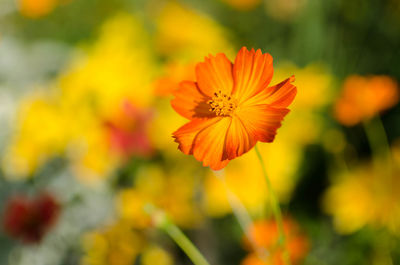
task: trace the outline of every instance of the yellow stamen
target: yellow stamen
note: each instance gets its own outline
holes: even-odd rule
[[[213,97],[212,98],[212,99],[207,102],[210,106],[212,108],[208,109],[213,112],[218,116],[230,116],[236,108],[237,107],[236,100],[234,99],[229,95],[225,94],[220,91],[216,92],[215,92]]]

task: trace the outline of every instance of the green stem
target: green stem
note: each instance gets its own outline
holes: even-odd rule
[[[233,213],[242,229],[249,242],[259,258],[264,261],[266,261],[269,255],[268,250],[264,248],[259,246],[256,242],[251,232],[250,234],[250,229],[253,225],[253,221],[250,215],[247,211],[245,207],[237,196],[229,188],[225,176],[224,171],[223,173],[219,172],[214,172],[216,177],[220,178],[224,186],[227,196],[228,201],[232,209]]]
[[[272,209],[276,223],[277,223],[279,234],[279,238],[278,242],[281,247],[283,247],[283,259],[286,265],[291,265],[290,257],[289,252],[287,248],[285,235],[283,225],[282,215],[278,200],[273,190],[271,182],[267,174],[265,165],[262,156],[256,144],[255,149],[256,153],[262,168],[262,171],[265,178],[271,202]]]
[[[160,229],[167,233],[175,242],[186,254],[195,265],[210,265],[208,262],[200,252],[194,245],[190,240],[166,215],[163,211],[157,209],[152,205],[147,205],[144,210],[151,215],[156,226]]]
[[[363,125],[366,133],[367,138],[371,148],[374,159],[375,170],[378,171],[381,169],[381,165],[384,166],[384,170],[386,170],[386,175],[390,178],[392,171],[391,151],[385,129],[379,117],[377,117],[372,120],[368,121],[364,121]],[[379,160],[383,158],[383,161]]]

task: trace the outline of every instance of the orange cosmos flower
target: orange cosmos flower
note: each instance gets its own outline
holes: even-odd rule
[[[366,120],[371,118],[380,112],[393,106],[399,101],[399,93],[396,82],[392,78],[385,76],[380,76],[364,77],[355,75],[347,78],[344,83],[342,93],[335,105],[334,110],[335,118],[344,125],[349,126],[355,125],[363,120]]]
[[[175,98],[171,102],[172,107],[181,115],[190,121],[172,134],[179,145],[179,149],[186,154],[192,154],[197,160],[202,161],[204,166],[209,166],[215,170],[221,169],[227,165],[229,161],[249,151],[258,141],[265,142],[272,142],[285,115],[289,112],[287,108],[293,100],[297,91],[296,87],[291,84],[294,80],[293,76],[274,86],[268,87],[273,75],[272,58],[270,54],[262,54],[261,50],[253,50],[249,51],[244,46],[239,52],[233,65],[225,55],[221,53],[214,56],[205,57],[205,62],[197,64],[195,69],[197,82],[183,81],[174,93]]]

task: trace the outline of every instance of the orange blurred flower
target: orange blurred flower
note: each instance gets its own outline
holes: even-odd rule
[[[19,0],[19,7],[21,14],[27,17],[33,18],[37,18],[46,15],[52,11],[56,6],[58,1],[56,0]]]
[[[355,75],[347,78],[344,83],[342,92],[340,97],[335,104],[334,111],[335,118],[344,125],[351,126],[356,124],[364,120],[371,118],[380,112],[393,106],[399,101],[399,93],[396,82],[392,78],[385,76],[378,76],[364,77]]]
[[[50,13],[60,4],[65,4],[71,1],[72,0],[17,0],[19,8],[20,13],[24,16],[35,19],[49,14]]]
[[[261,50],[253,50],[249,51],[244,46],[239,52],[233,65],[223,53],[212,56],[206,57],[204,62],[197,64],[195,69],[197,82],[187,81],[182,82],[179,87],[174,93],[175,98],[171,102],[172,107],[181,115],[190,121],[172,134],[179,145],[179,149],[186,154],[192,154],[197,160],[202,161],[204,166],[209,166],[215,170],[221,169],[227,165],[229,161],[249,151],[258,141],[265,142],[272,142],[285,115],[289,112],[287,108],[293,100],[297,91],[296,87],[291,84],[294,80],[293,76],[274,86],[268,87],[273,75],[272,57],[268,53],[262,54]]]
[[[283,250],[277,244],[279,237],[279,232],[275,220],[260,220],[255,222],[250,229],[250,233],[253,237],[256,244],[260,247],[268,249],[268,255],[265,261],[255,253],[250,254],[242,261],[241,265],[284,265],[282,257]],[[309,242],[307,237],[302,232],[298,224],[292,219],[286,216],[283,221],[283,225],[286,237],[287,245],[292,264],[298,264],[306,255],[309,249]],[[247,248],[250,248],[249,242],[245,241]]]
[[[300,15],[307,5],[308,0],[267,0],[269,1],[264,1],[265,5],[265,9],[268,15],[277,20],[286,22],[290,21],[294,21],[293,20]]]

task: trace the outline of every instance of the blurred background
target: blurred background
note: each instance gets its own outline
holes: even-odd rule
[[[400,111],[399,98],[400,62],[400,1],[394,0],[111,0],[0,0],[0,264],[21,265],[73,265],[153,265],[192,264],[183,252],[162,232],[156,229],[143,207],[150,203],[164,211],[190,238],[213,265],[282,265],[276,225],[271,214],[268,192],[254,150],[231,162],[223,171],[214,172],[179,151],[170,135],[186,121],[170,108],[171,95],[181,80],[194,80],[194,66],[208,55],[223,52],[232,60],[243,45],[270,53],[274,59],[273,85],[295,74],[298,94],[273,144],[259,144],[269,175],[282,207],[288,247],[293,264],[322,265],[391,265],[400,264]],[[256,246],[265,249],[268,259],[260,260],[231,211],[243,204],[254,222],[247,230],[254,237]]]

